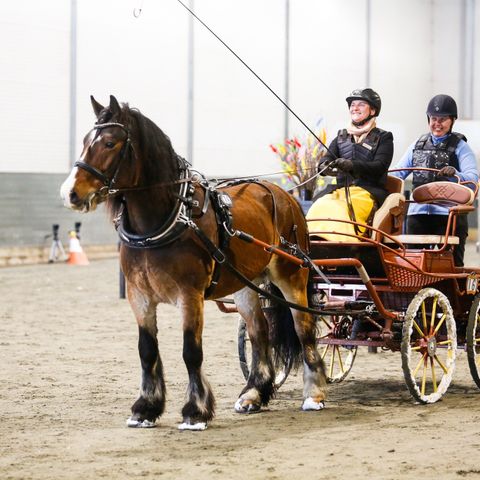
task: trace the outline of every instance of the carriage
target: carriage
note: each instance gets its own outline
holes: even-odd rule
[[[347,238],[341,243],[323,240],[322,234],[327,233],[310,228],[311,257],[321,272],[311,271],[308,288],[309,304],[320,311],[315,317],[317,326],[317,347],[326,364],[327,379],[331,384],[345,379],[353,367],[358,347],[368,347],[371,352],[380,349],[401,352],[401,362],[406,384],[413,398],[420,403],[434,403],[446,393],[452,379],[457,349],[466,349],[471,376],[480,389],[480,299],[479,288],[480,268],[455,267],[451,249],[460,242],[454,234],[457,217],[472,211],[478,187],[469,183],[435,182],[414,189],[410,200],[406,200],[403,191],[403,181],[389,174],[387,185],[389,195],[383,205],[376,213],[366,235]],[[407,235],[403,233],[403,222],[407,206],[412,202],[439,204],[449,207],[449,221],[444,235]],[[240,316],[238,334],[238,349],[241,369],[247,378],[249,371],[249,348],[245,322]],[[277,388],[285,381],[291,369],[291,362],[289,358],[276,372]],[[266,317],[271,321],[270,310],[277,308],[274,301],[263,295],[262,302]],[[224,311],[235,311],[234,307],[218,301],[219,307]]]

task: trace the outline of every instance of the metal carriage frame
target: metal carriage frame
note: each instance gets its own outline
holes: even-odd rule
[[[412,193],[413,200],[425,203],[441,203],[449,206],[449,215],[445,236],[418,236],[404,235],[402,230],[403,220],[408,203],[402,193],[403,183],[389,176],[390,193],[380,220],[370,225],[359,224],[369,233],[338,243],[321,240],[321,234],[326,232],[310,231],[311,258],[321,272],[312,271],[308,287],[310,306],[321,312],[316,316],[318,349],[326,364],[327,377],[330,382],[340,382],[347,377],[354,363],[358,347],[381,348],[385,350],[400,351],[405,382],[413,398],[420,403],[435,403],[445,394],[451,382],[455,366],[457,348],[466,349],[471,376],[480,389],[480,268],[454,266],[452,249],[459,239],[453,235],[457,217],[474,210],[473,202],[477,195],[478,185],[472,189],[461,183],[437,182],[419,187]],[[239,356],[243,374],[248,377],[248,341],[244,322],[240,318],[239,335]],[[278,387],[284,382],[291,368],[291,362],[287,361],[277,374],[276,382]],[[273,301],[263,297],[262,302],[267,319]],[[224,311],[233,311],[234,307],[226,308],[223,302],[217,302]]]

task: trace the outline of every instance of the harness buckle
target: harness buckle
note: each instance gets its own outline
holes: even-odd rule
[[[223,264],[225,262],[226,258],[226,257],[222,251],[217,249],[212,255],[213,259],[219,264]]]
[[[230,225],[227,225],[227,223],[225,220],[222,224],[222,225],[224,229],[230,237],[232,237],[236,236],[237,231],[234,230],[230,228]]]
[[[99,189],[97,193],[98,193],[98,195],[102,197],[106,197],[110,194],[112,190],[110,189],[108,185],[105,185]]]
[[[192,181],[192,184],[200,184],[202,180],[202,176],[197,172],[193,172],[190,178],[191,183]]]

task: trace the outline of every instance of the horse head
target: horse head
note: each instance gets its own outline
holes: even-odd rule
[[[110,96],[110,104],[105,108],[92,97],[91,101],[97,120],[96,124],[85,136],[83,142],[83,149],[79,160],[75,162],[71,173],[61,186],[61,195],[66,206],[72,209],[87,212],[95,209],[97,205],[105,201],[114,189],[129,187],[135,182],[135,176],[131,170],[132,166],[129,159],[132,155],[133,149],[130,136],[130,127],[128,123],[128,106],[121,107],[114,96]]]

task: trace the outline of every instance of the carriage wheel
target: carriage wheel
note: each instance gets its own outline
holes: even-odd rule
[[[340,345],[319,343],[319,340],[334,338],[348,339],[350,335],[353,323],[353,319],[348,316],[317,316],[317,348],[326,367],[326,374],[328,383],[338,383],[344,380],[351,370],[357,353],[357,346],[346,346]]]
[[[246,323],[243,317],[239,316],[238,333],[238,351],[240,367],[246,381],[248,379],[250,371],[251,353],[250,341],[246,327]],[[286,380],[289,374],[293,364],[293,359],[288,359],[285,365],[275,371],[275,377],[274,384],[276,388],[280,388]]]
[[[467,342],[467,354],[470,371],[474,381],[480,389],[480,372],[479,374],[480,366],[480,294],[477,294],[474,299],[469,314],[467,329],[467,334],[466,338]]]
[[[403,328],[401,349],[402,361],[402,367],[406,384],[412,396],[421,403],[433,403],[439,400],[446,392],[451,382],[454,369],[457,345],[456,328],[453,312],[448,299],[444,294],[433,288],[425,288],[414,297],[409,306],[406,313]]]

